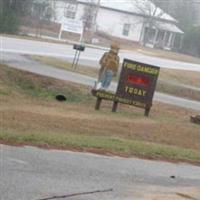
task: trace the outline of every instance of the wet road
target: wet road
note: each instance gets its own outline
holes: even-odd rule
[[[74,57],[74,51],[71,45],[56,44],[44,42],[33,41],[29,40],[19,39],[4,37],[0,36],[0,51],[3,52],[18,53],[36,55],[42,55],[58,57],[70,60]],[[178,69],[188,70],[195,71],[200,71],[200,66],[196,64],[180,62],[167,59],[163,59],[150,56],[143,55],[142,53],[139,53],[131,51],[121,51],[120,54],[121,61],[125,58],[131,59],[135,60],[165,68]],[[81,62],[84,64],[90,65],[94,67],[98,67],[98,62],[97,62],[105,51],[105,49],[99,49],[91,48],[87,47],[85,51],[81,55]]]
[[[112,192],[99,193],[80,196],[69,199],[78,200],[133,200],[142,199],[147,196],[163,193],[163,194],[172,193],[171,189],[181,192],[186,192],[188,188],[196,188],[200,191],[200,167],[184,164],[173,164],[165,162],[151,161],[132,158],[125,158],[101,156],[85,153],[77,153],[65,151],[47,150],[43,150],[31,147],[12,147],[0,145],[0,200],[35,200],[56,195],[60,195],[91,191],[113,189]],[[176,178],[169,178],[174,175]]]

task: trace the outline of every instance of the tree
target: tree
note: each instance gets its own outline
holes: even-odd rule
[[[29,13],[29,5],[31,5],[32,0],[0,0],[0,32],[5,33],[13,33],[17,32],[20,25],[20,17],[28,13]]]
[[[152,0],[155,4],[175,18],[179,23],[180,28],[185,32],[186,31],[191,30],[195,22],[196,14],[197,10],[195,8],[195,2],[191,0],[167,0],[163,1],[157,0]]]
[[[3,33],[12,33],[17,32],[19,25],[19,21],[16,10],[15,9],[14,5],[12,1],[2,0],[1,0],[0,19],[0,32]]]
[[[161,1],[157,0],[153,0],[156,5],[158,5],[176,19],[178,20],[180,28],[184,31],[184,35],[183,46],[182,51],[185,53],[196,56],[200,56],[200,28],[193,25],[195,25],[197,13],[198,9],[196,9],[197,4],[199,4],[199,2],[194,0],[180,0],[176,1],[172,0]]]
[[[200,57],[200,27],[194,27],[192,28],[186,32],[184,40],[183,48],[183,52],[194,56]]]
[[[138,0],[136,0],[132,2],[133,7],[137,10],[137,12],[143,16],[143,19],[142,17],[139,23],[143,23],[144,36],[143,43],[145,46],[146,44],[149,40],[152,34],[152,29],[153,31],[156,26],[157,28],[157,18],[161,18],[164,14],[163,10],[162,10],[156,5],[151,2],[152,1],[146,0],[142,0],[144,1]],[[146,27],[146,31],[144,30]]]
[[[86,5],[84,9],[84,13],[82,17],[82,18],[84,25],[84,36],[88,36],[85,38],[87,42],[91,42],[92,38],[96,28],[96,19],[98,12],[98,11],[100,4],[100,0],[96,1],[98,0],[90,0],[87,5]]]
[[[41,32],[43,27],[43,24],[47,22],[47,23],[53,18],[54,14],[53,12],[54,12],[50,4],[50,1],[42,0],[33,0],[32,5],[32,9],[31,16],[35,18],[37,22],[36,33],[37,36],[41,36]]]

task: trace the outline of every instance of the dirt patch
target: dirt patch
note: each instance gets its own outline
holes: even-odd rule
[[[149,188],[148,189],[148,195],[145,195],[144,200],[200,200],[200,188],[198,187],[185,187],[171,188],[155,187],[151,187]]]

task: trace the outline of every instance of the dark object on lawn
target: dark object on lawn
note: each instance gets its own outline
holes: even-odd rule
[[[190,119],[192,123],[199,124],[200,126],[200,115],[195,115],[197,116],[191,116]]]
[[[67,100],[67,98],[63,95],[58,95],[54,98],[57,98],[55,99],[61,102],[63,102]]]

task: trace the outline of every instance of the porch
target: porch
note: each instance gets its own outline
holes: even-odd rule
[[[178,27],[173,24],[164,23],[158,22],[160,23],[156,23],[153,27],[146,26],[145,25],[143,29],[140,43],[145,46],[152,48],[156,48],[168,50],[177,50],[181,49],[183,40],[183,34],[184,34]]]

